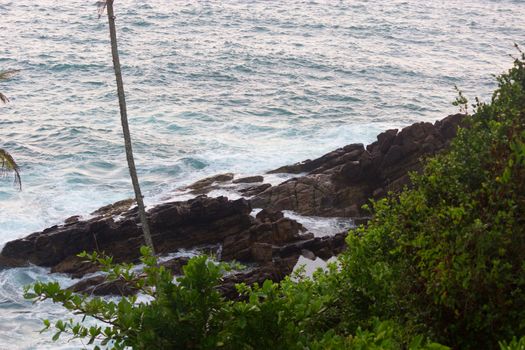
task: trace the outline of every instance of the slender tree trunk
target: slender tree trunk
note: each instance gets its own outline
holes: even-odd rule
[[[107,0],[106,4],[108,17],[110,34],[112,55],[117,87],[122,127],[123,131],[127,161],[130,174],[134,190],[144,237],[146,243],[152,250],[155,253],[152,239],[147,219],[143,200],[138,179],[133,155],[131,138],[128,124],[126,103],[122,76],[118,50],[115,20],[113,5],[114,0]]]

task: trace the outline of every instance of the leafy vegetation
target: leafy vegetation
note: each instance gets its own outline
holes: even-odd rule
[[[45,320],[46,328],[56,328],[55,339],[65,332],[112,349],[122,349],[128,346],[137,349],[443,349],[448,347],[466,349],[525,349],[525,313],[525,55],[521,54],[507,74],[498,77],[498,87],[489,103],[475,102],[473,115],[465,117],[464,124],[448,151],[428,160],[423,174],[412,175],[413,187],[371,204],[374,216],[368,226],[351,232],[347,238],[348,248],[326,272],[318,271],[313,279],[285,280],[278,284],[267,281],[261,286],[239,285],[240,301],[225,300],[216,289],[227,266],[202,257],[193,258],[184,269],[184,275],[176,280],[162,267],[158,266],[149,249],[143,249],[144,275],[133,273],[130,266],[113,265],[110,259],[91,254],[86,257],[103,265],[111,278],[125,279],[150,298],[149,302],[138,302],[136,297],[122,298],[116,301],[77,295],[53,283],[36,283],[26,296],[35,300],[50,299],[77,313],[95,318],[105,325],[90,326],[70,320],[52,325]],[[457,104],[466,108],[466,101],[461,94]]]
[[[524,54],[508,73],[498,77],[498,87],[488,105],[478,102],[474,105],[474,114],[465,120],[465,127],[460,130],[449,151],[428,161],[423,175],[413,175],[414,188],[374,203],[374,219],[367,229],[360,229],[348,239],[349,250],[341,259],[343,266],[341,273],[347,295],[341,299],[341,306],[351,312],[359,311],[353,325],[366,321],[366,316],[393,319],[402,324],[407,335],[422,332],[434,339],[457,348],[495,348],[500,340],[525,333],[525,83]]]
[[[49,321],[44,320],[45,330],[55,328],[53,339],[57,340],[63,333],[69,333],[74,338],[84,338],[97,349],[100,345],[113,349],[122,349],[129,347],[137,349],[260,349],[269,347],[277,349],[338,349],[343,347],[350,349],[398,349],[400,344],[394,335],[399,329],[395,323],[376,320],[366,329],[358,328],[354,336],[344,336],[319,328],[319,315],[326,311],[327,302],[332,297],[321,293],[317,286],[323,275],[318,274],[318,281],[304,279],[297,283],[288,278],[279,284],[267,281],[261,286],[237,285],[238,291],[244,297],[239,301],[225,300],[216,288],[224,272],[229,271],[229,264],[211,262],[205,255],[194,258],[183,268],[184,275],[174,282],[171,272],[160,266],[148,247],[142,247],[143,272],[132,272],[132,265],[113,265],[111,259],[94,254],[82,254],[91,261],[100,264],[110,279],[121,279],[137,288],[149,300],[138,302],[137,296],[123,297],[116,301],[108,299],[77,294],[61,288],[57,282],[37,283],[26,291],[26,297],[38,301],[49,299],[62,305],[74,313],[92,317],[101,323],[90,325],[72,320],[58,321],[53,327]],[[434,344],[428,345],[422,337],[417,337],[409,349],[444,349]]]
[[[12,172],[14,175],[14,180],[16,185],[21,189],[21,184],[20,171],[19,167],[14,159],[9,152],[4,149],[0,148],[0,176],[5,175]],[[19,71],[15,70],[8,70],[6,71],[0,71],[0,81],[3,80],[8,79]],[[10,102],[7,96],[0,92],[0,102],[5,103]]]

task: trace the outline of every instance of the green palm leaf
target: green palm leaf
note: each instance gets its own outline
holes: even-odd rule
[[[0,80],[3,80],[11,78],[13,76],[19,72],[19,70],[14,69],[10,69],[12,70],[0,71]]]
[[[19,70],[8,70],[4,71],[0,71],[0,80],[5,80],[11,78],[11,77],[19,72]],[[9,101],[9,99],[7,97],[7,96],[0,92],[0,101],[4,103],[10,102]]]
[[[19,168],[12,156],[5,150],[0,148],[0,175],[6,176],[9,173],[14,173],[14,178],[15,184],[19,187],[20,191],[22,187],[21,180],[19,172]]]

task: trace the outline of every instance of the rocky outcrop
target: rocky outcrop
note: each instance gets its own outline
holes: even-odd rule
[[[231,182],[235,184],[244,183],[256,183],[263,182],[264,178],[263,176],[258,175],[256,176],[250,176],[236,179]]]
[[[251,264],[245,269],[226,275],[221,282],[219,289],[224,296],[232,299],[239,298],[235,284],[243,282],[249,285],[256,283],[262,284],[265,280],[280,281],[290,274],[297,263],[299,256],[302,255],[312,260],[319,257],[325,260],[340,253],[344,249],[346,233],[342,233],[332,236],[303,239],[280,247],[265,243],[255,243],[254,247],[261,244],[270,249],[264,249],[265,254],[269,254],[266,258]],[[80,281],[70,287],[71,291],[86,293],[92,295],[128,295],[135,294],[137,290],[122,280],[109,280],[103,275],[97,275]],[[170,269],[176,275],[180,274],[183,266],[188,262],[188,258],[174,258],[160,264]]]
[[[273,222],[261,222],[250,215],[251,209],[249,202],[244,199],[231,201],[224,197],[212,198],[201,196],[188,201],[166,203],[154,207],[148,213],[154,244],[159,254],[173,252],[179,249],[219,244],[223,246],[222,254],[225,258],[246,261],[254,260],[255,253],[252,249],[253,243],[281,244],[301,239],[301,225],[291,219],[283,218]],[[144,244],[137,214],[136,207],[118,214],[117,218],[103,216],[84,221],[52,227],[6,244],[0,255],[0,264],[17,267],[29,263],[42,266],[52,267],[53,272],[62,272],[80,275],[93,271],[93,267],[83,263],[76,255],[83,251],[98,251],[113,256],[116,262],[133,262],[139,258],[139,247]]]
[[[231,173],[226,173],[222,174],[219,174],[197,181],[183,189],[188,190],[193,194],[205,194],[211,191],[220,187],[220,184],[229,183],[233,180],[235,174]]]
[[[226,296],[234,293],[233,282],[242,280],[262,283],[265,279],[280,280],[289,273],[300,255],[330,257],[341,251],[344,245],[343,235],[319,238],[305,232],[301,224],[284,216],[282,212],[264,209],[254,217],[250,215],[252,209],[246,199],[230,200],[224,197],[212,198],[200,196],[192,200],[167,203],[156,206],[148,212],[153,240],[158,254],[172,253],[182,248],[200,248],[213,251],[218,258],[228,261],[233,260],[248,263],[251,268],[226,278],[222,288]],[[99,216],[83,221],[78,219],[34,233],[24,238],[8,242],[0,254],[0,265],[5,266],[23,266],[29,264],[51,267],[52,272],[68,273],[76,279],[97,271],[98,267],[77,257],[81,251],[99,251],[113,257],[115,262],[137,262],[143,240],[136,208],[129,209],[127,203],[123,206],[117,205],[107,206],[105,210],[98,211]],[[125,295],[136,293],[135,289],[121,280],[109,281],[101,274],[80,281],[70,288],[74,291],[80,291],[96,295],[116,294]],[[180,273],[182,266],[188,261],[181,257],[161,263],[176,274]]]
[[[228,297],[237,297],[234,286],[235,282],[262,283],[266,279],[278,281],[291,272],[300,255],[313,259],[319,257],[325,260],[341,252],[345,244],[345,232],[333,236],[315,237],[296,221],[284,216],[281,210],[292,210],[303,215],[351,217],[356,221],[364,218],[360,208],[370,198],[377,198],[410,184],[408,172],[422,170],[421,159],[443,150],[454,136],[463,116],[458,113],[435,123],[418,123],[400,130],[389,130],[378,135],[377,141],[365,147],[361,144],[351,144],[315,159],[276,169],[270,173],[286,172],[300,175],[275,186],[265,183],[263,176],[252,176],[236,179],[232,173],[221,174],[198,181],[182,190],[195,194],[207,193],[212,190],[227,188],[245,197],[237,200],[229,200],[225,197],[212,198],[202,195],[190,200],[159,204],[147,212],[156,252],[161,255],[189,248],[212,252],[220,259],[228,261],[235,260],[247,263],[250,268],[225,277],[220,289]],[[91,214],[93,218],[85,220],[78,216],[68,218],[64,223],[7,243],[0,254],[0,267],[23,266],[29,264],[50,267],[52,272],[67,273],[76,278],[98,271],[98,267],[84,262],[76,255],[83,251],[97,251],[112,256],[116,262],[138,262],[140,246],[144,244],[139,220],[133,200],[125,200],[104,207]],[[72,290],[100,294],[128,294],[137,292],[122,281],[107,281],[103,275],[96,275],[71,286]],[[188,260],[177,258],[162,263],[176,274]],[[254,218],[251,214],[252,207],[263,208]]]
[[[306,175],[294,178],[277,185],[268,188],[251,199],[252,206],[262,208],[271,208],[277,210],[292,210],[304,215],[355,217],[362,216],[361,207],[370,198],[382,197],[389,191],[397,191],[410,183],[408,172],[421,170],[422,166],[421,159],[434,154],[444,148],[456,134],[457,127],[463,118],[462,114],[455,114],[435,123],[417,123],[400,130],[394,129],[378,134],[377,141],[365,147],[361,144],[352,144],[329,153],[317,159],[275,169],[269,173],[306,173]]]

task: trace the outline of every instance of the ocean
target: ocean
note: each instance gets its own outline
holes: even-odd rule
[[[494,76],[511,67],[515,42],[525,48],[525,2],[521,0],[416,0],[280,1],[266,0],[196,1],[160,0],[148,2],[132,0],[115,2],[121,59],[136,163],[148,206],[173,197],[176,189],[208,175],[225,172],[247,175],[259,174],[276,167],[315,157],[352,142],[370,143],[381,130],[403,127],[418,121],[435,121],[458,110],[450,103],[456,98],[455,84],[473,101],[476,96],[487,101],[495,87]],[[20,69],[12,79],[0,82],[0,89],[12,102],[0,106],[0,147],[10,151],[21,167],[23,190],[18,191],[9,178],[0,179],[0,244],[59,223],[71,215],[86,215],[101,206],[133,196],[126,164],[112,66],[106,17],[98,17],[96,1],[0,0],[0,70]],[[49,276],[46,269],[33,267],[0,271],[0,349],[79,349],[78,343],[51,342],[49,334],[38,334],[43,317],[64,317],[64,311],[48,303],[33,305],[22,299],[22,286],[38,279],[58,279],[66,284],[71,281],[64,276]]]

